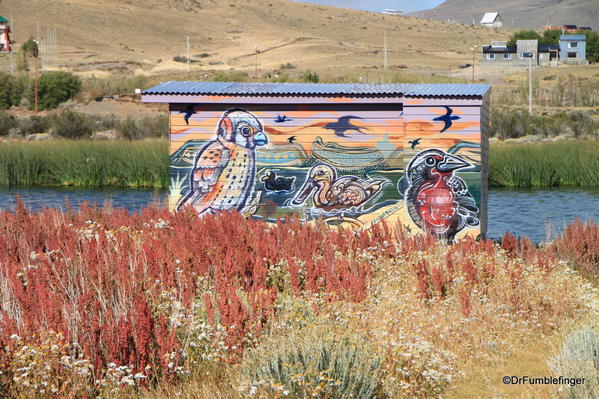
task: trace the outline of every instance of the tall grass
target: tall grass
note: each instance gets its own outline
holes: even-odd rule
[[[55,186],[66,185],[82,187],[152,187],[163,188],[167,186],[168,174],[168,143],[163,140],[150,140],[134,142],[128,141],[112,141],[108,142],[61,140],[39,142],[22,142],[0,143],[0,187],[19,186]]]
[[[568,186],[593,187],[599,187],[599,141],[578,141],[524,144],[493,144],[490,151],[489,182],[490,186],[520,188]]]

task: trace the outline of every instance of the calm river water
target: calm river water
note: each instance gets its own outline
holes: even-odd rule
[[[496,239],[507,231],[525,235],[536,241],[543,241],[559,232],[569,223],[578,218],[599,222],[599,189],[567,189],[562,188],[543,190],[491,190],[489,197],[489,221],[488,236]],[[166,195],[164,191],[117,189],[119,190],[89,190],[62,188],[16,188],[12,189],[0,189],[0,209],[14,209],[17,194],[29,209],[37,210],[43,207],[54,207],[64,209],[66,199],[74,209],[83,202],[102,204],[107,201],[115,207],[124,207],[131,211],[139,211],[142,207],[152,204],[164,206]]]

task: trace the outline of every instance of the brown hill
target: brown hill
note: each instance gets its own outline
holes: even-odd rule
[[[592,26],[599,30],[599,1],[594,0],[478,0],[448,0],[437,7],[426,11],[412,14],[422,17],[444,20],[451,20],[471,25],[473,18],[478,25],[485,12],[499,12],[503,18],[504,26],[517,27],[537,28],[547,24],[557,26],[568,24],[574,24],[580,26]]]
[[[509,36],[508,32],[497,33],[485,28],[399,16],[385,16],[381,14],[280,0],[259,1],[237,0],[5,0],[0,3],[0,15],[14,18],[13,29],[18,48],[29,36],[36,36],[39,28],[40,37],[44,37],[48,28],[56,29],[58,45],[55,59],[46,58],[50,67],[65,67],[82,72],[91,71],[97,75],[105,71],[143,71],[151,73],[174,69],[186,69],[186,64],[172,61],[174,56],[186,56],[186,36],[190,36],[193,69],[237,69],[253,71],[257,44],[261,52],[258,58],[261,70],[273,69],[284,63],[290,63],[302,69],[315,69],[319,71],[337,71],[381,68],[383,63],[383,35],[388,32],[389,65],[400,65],[419,70],[446,71],[472,59],[470,46]]]

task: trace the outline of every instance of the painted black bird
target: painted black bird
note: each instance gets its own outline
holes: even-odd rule
[[[470,163],[461,158],[437,149],[428,149],[420,152],[411,160],[406,170],[407,186],[404,196],[404,200],[410,217],[419,228],[430,232],[437,238],[452,241],[456,234],[468,226],[477,226],[479,222],[479,210],[474,199],[468,190],[466,182],[454,173],[455,170],[471,167]]]
[[[351,131],[356,131],[360,133],[365,134],[361,129],[368,130],[367,128],[362,127],[352,124],[351,119],[362,119],[364,118],[348,115],[350,116],[344,116],[339,118],[337,122],[331,122],[323,126],[323,128],[333,130],[337,136],[344,137],[346,132]]]
[[[296,178],[294,177],[277,176],[276,172],[272,170],[268,170],[265,175],[261,178],[267,191],[284,192],[288,192],[292,191],[294,183]]]
[[[292,119],[291,119],[285,115],[282,115],[278,114],[276,119],[275,120],[276,123],[282,123],[290,121],[292,121]]]
[[[420,144],[421,138],[417,138],[419,139],[416,139],[408,141],[409,144],[411,144],[411,149],[414,150],[416,146]]]
[[[187,110],[181,113],[184,113],[184,119],[187,125],[189,125],[189,120],[193,114],[197,113],[196,112],[193,105],[189,105],[186,109]]]
[[[447,110],[446,114],[433,119],[435,121],[441,121],[445,123],[444,127],[443,128],[440,132],[442,133],[448,129],[452,126],[454,120],[457,120],[462,119],[458,116],[452,116],[453,110],[449,107],[445,106],[446,112]]]
[[[288,138],[287,137],[287,141],[291,144],[295,143],[294,142],[297,138],[297,136],[292,136]]]

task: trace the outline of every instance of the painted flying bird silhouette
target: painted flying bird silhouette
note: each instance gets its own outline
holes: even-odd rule
[[[282,115],[278,114],[276,119],[275,120],[276,123],[282,123],[294,120],[289,118],[285,115]]]
[[[181,112],[184,113],[184,119],[186,124],[189,125],[189,120],[193,114],[197,113],[196,112],[193,105],[189,105],[186,110],[187,111]]]
[[[452,116],[453,110],[449,107],[445,106],[446,112],[447,110],[446,114],[433,119],[433,121],[441,121],[445,123],[445,124],[443,128],[440,132],[442,133],[448,129],[453,125],[453,121],[461,119],[461,117],[457,116]]]
[[[421,138],[417,138],[419,139],[416,139],[408,141],[409,144],[411,144],[411,149],[414,150],[416,146],[420,144]]]
[[[338,177],[335,171],[331,166],[324,164],[319,164],[312,168],[304,184],[292,201],[292,205],[300,205],[304,203],[311,194],[314,206],[329,211],[340,209],[345,209],[362,205],[378,193],[386,182],[384,179],[372,179],[364,180],[355,176],[344,176]]]
[[[349,131],[356,131],[360,133],[365,134],[361,129],[368,130],[367,128],[362,127],[352,124],[351,119],[362,119],[364,118],[348,115],[350,116],[344,116],[339,118],[337,122],[331,122],[323,126],[323,128],[333,130],[337,136],[344,137],[348,137],[344,134]]]
[[[280,192],[287,192],[292,191],[293,187],[296,177],[277,176],[276,172],[272,170],[268,170],[264,176],[260,180],[264,182],[265,189],[269,191]]]
[[[256,172],[255,148],[269,143],[262,124],[252,113],[238,108],[232,108],[225,112],[218,124],[216,138],[206,143],[197,153],[194,160],[193,167],[189,175],[189,188],[177,205],[177,211],[186,205],[192,205],[200,217],[207,213],[213,214],[219,211],[235,210],[243,211],[253,198]]]
[[[292,136],[288,138],[287,137],[287,141],[291,144],[293,144],[293,143],[297,138],[297,136]]]
[[[470,163],[461,158],[437,149],[428,149],[420,152],[412,159],[407,168],[407,188],[404,195],[404,200],[410,217],[420,229],[431,232],[435,237],[451,242],[456,234],[468,226],[475,226],[479,224],[478,214],[479,210],[474,199],[469,192],[466,182],[453,172],[459,169],[471,167]]]

